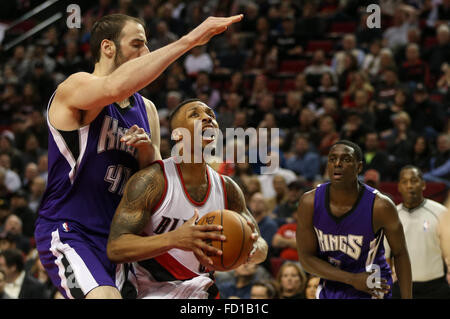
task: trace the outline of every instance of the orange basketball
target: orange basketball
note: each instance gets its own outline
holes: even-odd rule
[[[209,241],[208,244],[218,249],[222,250],[223,254],[219,256],[209,256],[213,260],[214,269],[220,271],[228,271],[236,268],[247,261],[249,254],[253,247],[253,243],[251,239],[252,232],[251,227],[247,224],[247,220],[239,214],[230,210],[219,210],[210,212],[200,218],[197,224],[200,225],[211,224],[224,226],[221,233],[226,236],[226,241]]]

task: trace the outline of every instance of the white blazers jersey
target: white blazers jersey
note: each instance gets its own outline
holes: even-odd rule
[[[202,202],[197,202],[190,197],[185,187],[180,168],[172,157],[159,162],[164,173],[166,187],[162,198],[158,204],[148,224],[144,230],[144,235],[150,236],[164,233],[175,230],[192,217],[196,208],[199,212],[199,218],[212,211],[226,209],[226,196],[225,183],[223,177],[207,165],[207,173],[208,187],[206,195]],[[167,252],[154,258],[133,264],[137,280],[138,292],[138,298],[188,298],[196,295],[192,293],[192,287],[188,288],[189,295],[185,296],[172,294],[177,281],[185,281],[178,283],[180,287],[192,280],[197,283],[193,286],[198,286],[199,281],[209,285],[213,284],[208,274],[192,252],[179,249],[172,249]],[[168,288],[167,294],[164,287]]]

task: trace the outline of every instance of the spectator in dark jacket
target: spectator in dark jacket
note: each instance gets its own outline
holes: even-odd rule
[[[46,297],[44,293],[43,285],[36,279],[25,272],[23,256],[21,251],[17,249],[8,249],[8,250],[0,252],[0,269],[4,271],[6,275],[6,283],[5,290],[8,295],[14,299],[42,299]]]

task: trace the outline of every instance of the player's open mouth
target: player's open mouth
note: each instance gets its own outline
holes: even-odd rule
[[[215,140],[216,136],[216,128],[212,125],[207,125],[202,128],[202,130],[203,140],[210,141],[211,141]],[[207,132],[207,134],[204,133]]]

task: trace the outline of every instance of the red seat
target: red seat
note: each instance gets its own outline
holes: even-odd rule
[[[330,30],[328,30],[332,33],[354,33],[356,29],[357,25],[357,23],[355,22],[333,22],[330,27]]]
[[[285,60],[281,62],[279,70],[280,72],[284,72],[301,73],[305,69],[308,64],[309,63],[305,60]]]
[[[268,86],[268,90],[272,92],[276,92],[280,86],[280,80],[276,79],[272,79],[274,80],[269,80],[268,83],[267,88]]]
[[[430,48],[436,45],[438,42],[436,37],[426,37],[424,43],[425,48]]]
[[[313,41],[309,41],[307,45],[306,51],[311,52],[313,52],[319,50],[324,50],[325,52],[329,52],[333,50],[334,45],[333,41],[327,40],[311,40]]]
[[[274,278],[276,278],[277,275],[280,268],[285,261],[285,259],[278,257],[273,257],[270,259],[271,273]]]

